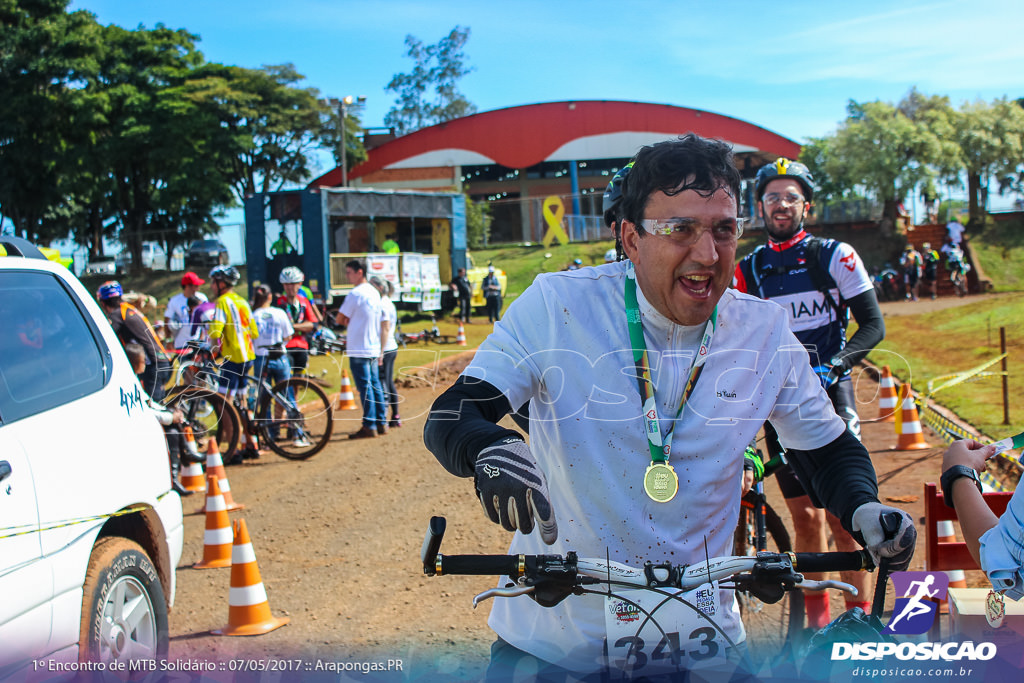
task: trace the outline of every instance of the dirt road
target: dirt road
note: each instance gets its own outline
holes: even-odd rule
[[[319,663],[403,660],[405,674],[413,666],[428,679],[477,679],[487,660],[492,635],[486,626],[487,608],[472,609],[471,596],[493,584],[491,578],[424,577],[417,560],[428,518],[439,513],[449,518],[444,547],[450,553],[504,553],[508,534],[486,520],[473,494],[472,481],[449,476],[422,446],[422,426],[431,401],[455,376],[450,371],[419,385],[402,389],[404,426],[379,439],[350,441],[345,436],[359,427],[359,410],[339,413],[332,444],[308,462],[290,462],[271,454],[227,470],[235,500],[247,506],[230,516],[246,520],[273,614],[291,618],[291,624],[259,637],[233,638],[212,636],[207,632],[227,624],[230,569],[196,570],[190,566],[202,557],[204,517],[197,513],[186,518],[186,544],[178,578],[177,602],[171,616],[171,658],[220,661],[299,659],[303,667]],[[878,472],[882,500],[903,506],[919,521],[922,517],[922,481],[937,481],[942,448],[904,452],[889,451],[896,441],[891,423],[865,423],[864,436]],[[877,415],[876,384],[865,374],[857,384],[862,419]],[[198,494],[184,500],[186,511],[198,510],[204,502]],[[923,567],[924,549],[920,543],[914,569]],[[768,494],[784,508],[772,484]],[[929,432],[930,443],[941,444]]]

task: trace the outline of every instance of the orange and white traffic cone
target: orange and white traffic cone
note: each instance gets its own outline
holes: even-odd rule
[[[217,635],[237,636],[256,635],[267,633],[289,623],[289,617],[272,617],[265,589],[263,585],[247,528],[244,520],[239,519],[234,521],[234,541],[231,553],[231,577],[229,593],[229,616],[227,625],[210,633]]]
[[[186,490],[196,492],[202,492],[206,490],[205,481],[205,477],[202,466],[198,463],[189,463],[181,468],[179,479],[180,483]]]
[[[456,344],[460,346],[466,346],[467,344],[463,322],[460,321],[456,338]]]
[[[215,436],[211,436],[207,441],[207,453],[206,470],[207,476],[214,475],[217,477],[219,488],[223,495],[226,505],[228,511],[236,510],[244,508],[244,504],[237,503],[233,499],[230,487]]]
[[[230,522],[223,494],[220,490],[215,475],[209,475],[208,480],[206,502],[206,517],[204,537],[204,548],[203,559],[192,566],[197,569],[229,567],[232,562],[232,538]]]
[[[932,447],[924,440],[922,427],[910,388],[909,384],[903,384],[900,389],[901,403],[900,417],[895,421],[897,437],[897,444],[894,449],[900,451],[926,449]]]
[[[883,366],[879,384],[880,395],[879,400],[879,409],[878,420],[883,421],[895,421],[895,413],[898,406],[898,401],[896,385],[895,381],[891,373],[889,366]]]
[[[191,425],[185,423],[183,430],[187,450],[197,461],[202,459],[196,443]]]
[[[353,387],[348,376],[347,371],[343,370],[338,402],[336,410],[354,410],[358,409],[353,392]]]
[[[953,543],[957,542],[954,527],[950,520],[936,520],[936,535],[939,543]],[[966,588],[967,586],[964,570],[957,569],[945,571],[949,579],[949,588]],[[940,613],[948,613],[948,603],[946,599],[940,599]]]

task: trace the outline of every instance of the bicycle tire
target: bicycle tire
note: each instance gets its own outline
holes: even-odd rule
[[[273,451],[282,457],[293,460],[306,460],[322,450],[330,439],[333,429],[333,406],[325,393],[317,384],[306,377],[293,377],[274,386],[271,393],[263,392],[254,419],[263,442]],[[300,414],[288,415],[289,407],[282,404],[279,397],[289,395],[287,390],[291,391]]]
[[[241,433],[241,420],[234,407],[222,394],[204,387],[193,386],[173,389],[164,399],[164,404],[168,409],[180,408],[191,426],[198,446],[202,440],[215,436],[219,451],[224,462],[229,461],[236,452]]]
[[[750,652],[755,661],[762,661],[792,652],[803,640],[805,609],[802,591],[788,591],[778,603],[768,604],[749,594],[737,590],[737,599],[748,638]],[[753,495],[748,494],[743,501],[737,526],[734,535],[734,555],[751,555],[756,553],[756,540],[753,532],[755,520]],[[780,516],[769,504],[765,503],[765,520],[767,547],[762,550],[788,552],[793,550],[790,536]]]

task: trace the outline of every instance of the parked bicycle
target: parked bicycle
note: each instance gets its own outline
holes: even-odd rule
[[[219,368],[209,348],[202,345],[189,346],[179,357],[175,378],[176,384],[169,389],[163,401],[165,407],[181,409],[186,421],[191,427],[197,442],[204,442],[211,437],[215,439],[223,458],[228,459],[235,454],[241,435],[241,419],[230,401],[217,391],[217,378]]]
[[[486,599],[528,596],[547,608],[575,595],[596,595],[617,599],[618,609],[631,611],[628,632],[606,643],[604,673],[641,677],[656,669],[659,674],[686,671],[692,664],[718,655],[736,644],[703,605],[708,604],[700,592],[717,586],[748,592],[769,603],[779,601],[786,593],[795,591],[837,589],[857,593],[852,586],[834,580],[814,581],[804,578],[803,573],[871,569],[875,568],[867,551],[818,553],[760,552],[755,555],[716,557],[691,565],[654,564],[649,562],[641,569],[605,559],[581,558],[571,551],[563,555],[443,555],[439,553],[447,523],[444,517],[432,517],[422,546],[421,559],[424,573],[429,576],[452,575],[490,575],[508,577],[512,583],[483,591],[473,599],[474,607]],[[675,621],[661,625],[658,611],[673,603],[684,606],[693,617],[684,631],[675,630]],[[650,594],[646,600],[631,591],[639,590]]]
[[[303,460],[313,456],[327,445],[333,430],[333,407],[329,398],[313,378],[304,375],[291,377],[272,386],[264,375],[259,378],[247,375],[242,378],[245,390],[238,393],[234,400],[234,407],[240,417],[241,428],[251,435],[258,436],[261,443],[286,459]]]

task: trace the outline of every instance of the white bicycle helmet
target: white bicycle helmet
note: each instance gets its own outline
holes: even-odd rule
[[[304,274],[298,267],[290,266],[283,269],[280,274],[279,280],[281,284],[295,283],[300,284],[304,281]]]

